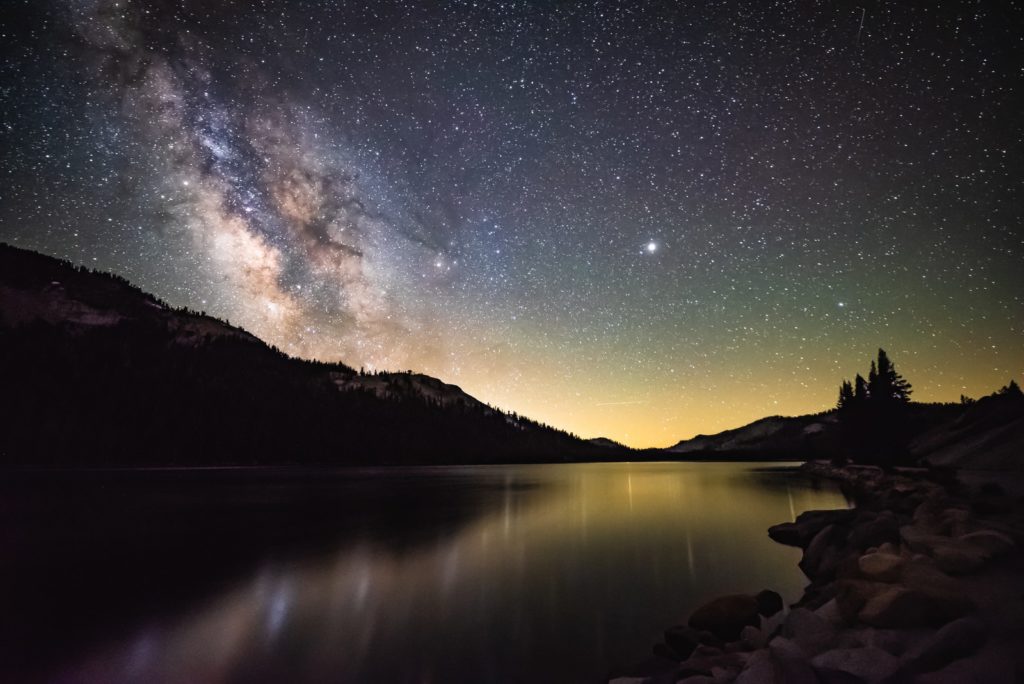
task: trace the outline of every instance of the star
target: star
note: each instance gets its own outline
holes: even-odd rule
[[[831,406],[835,369],[861,367],[865,350],[889,345],[923,401],[956,401],[960,392],[980,397],[1007,383],[1007,368],[1023,368],[1020,214],[1024,158],[1019,134],[1019,35],[1000,3],[974,3],[961,13],[922,12],[895,2],[847,17],[816,5],[800,10],[800,21],[764,2],[738,12],[735,3],[618,3],[446,3],[413,12],[404,0],[363,3],[237,3],[24,1],[4,32],[4,185],[0,207],[0,240],[124,276],[174,306],[204,310],[298,356],[382,369],[412,369],[458,383],[483,401],[589,436],[600,434],[645,447],[737,426],[768,414],[815,412]],[[658,395],[642,412],[587,412],[574,397]],[[948,368],[966,389],[924,380]]]

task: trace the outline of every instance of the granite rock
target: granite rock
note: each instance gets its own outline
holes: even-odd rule
[[[707,630],[724,641],[733,641],[738,640],[743,627],[748,625],[758,627],[760,623],[757,599],[748,595],[739,594],[719,597],[705,604],[692,613],[688,622],[689,626],[697,630]]]

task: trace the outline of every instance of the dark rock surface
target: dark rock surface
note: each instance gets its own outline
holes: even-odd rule
[[[725,641],[734,641],[738,639],[744,626],[758,626],[760,623],[758,602],[755,597],[741,594],[719,597],[700,607],[691,615],[688,623],[690,627],[699,630],[705,630]]]
[[[674,653],[678,654],[680,660],[687,659],[701,643],[707,643],[709,638],[715,638],[708,632],[703,632],[688,626],[678,625],[665,630],[664,636],[665,643]]]
[[[915,672],[921,673],[937,670],[956,660],[973,654],[984,645],[988,637],[988,626],[983,622],[975,618],[962,618],[945,625],[907,657],[905,661],[904,672],[909,674]]]
[[[817,654],[834,646],[837,639],[837,629],[821,616],[805,608],[795,608],[788,614],[781,630],[782,636],[788,638],[798,645],[803,652],[808,655]]]
[[[774,591],[766,589],[760,592],[755,596],[758,606],[758,611],[762,616],[770,618],[783,610],[784,606],[781,595]]]
[[[769,536],[779,542],[804,549],[800,566],[810,581],[803,596],[787,614],[770,620],[782,603],[773,592],[721,597],[704,605],[690,617],[690,626],[669,629],[665,639],[684,639],[692,649],[667,681],[762,683],[840,683],[921,684],[947,682],[1024,682],[1024,552],[1024,497],[1007,504],[1007,494],[989,487],[973,491],[942,474],[918,472],[887,474],[877,468],[840,468],[815,463],[804,468],[840,480],[857,501],[857,509],[806,512],[792,522],[770,527]],[[708,632],[714,632],[720,640],[710,647]],[[656,681],[638,677],[632,683]]]
[[[826,681],[882,682],[888,680],[900,667],[899,659],[883,650],[872,646],[836,649],[822,653],[811,660],[811,665],[820,678]]]

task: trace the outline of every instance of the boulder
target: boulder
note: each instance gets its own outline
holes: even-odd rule
[[[870,600],[877,595],[891,588],[891,585],[883,583],[863,580],[841,580],[836,583],[837,589],[835,599],[838,612],[844,622],[850,624],[857,621],[859,613]]]
[[[780,636],[773,638],[769,644],[769,650],[775,666],[775,674],[776,680],[788,684],[818,684],[819,680],[817,676],[807,660],[807,655],[795,642]]]
[[[717,665],[712,667],[712,677],[716,684],[727,684],[733,682],[741,668],[734,667],[718,666]]]
[[[747,663],[745,669],[741,671],[735,681],[735,684],[775,684],[776,680],[775,675],[775,670],[770,653],[766,648],[753,653]]]
[[[832,576],[843,557],[842,548],[847,532],[846,528],[835,525],[828,525],[820,530],[806,547],[802,558],[798,565],[805,575],[811,579],[826,579]]]
[[[900,535],[903,542],[912,552],[928,555],[932,555],[934,547],[948,542],[950,538],[930,532],[919,525],[905,525],[900,528]]]
[[[924,531],[931,532],[937,532],[942,530],[944,525],[943,515],[949,503],[947,497],[941,496],[930,496],[917,506],[913,514],[913,524]]]
[[[785,523],[781,523],[768,527],[768,536],[774,541],[781,544],[798,547],[802,546],[802,537],[799,529],[795,523],[789,522]]]
[[[958,541],[965,543],[972,547],[980,549],[992,557],[998,557],[1013,550],[1016,545],[1013,539],[1004,533],[993,530],[980,530],[959,536]]]
[[[929,598],[921,592],[894,584],[884,591],[870,598],[858,614],[858,620],[870,626],[892,628],[905,628],[929,625],[931,610]]]
[[[823,619],[830,624],[837,626],[844,622],[839,609],[837,600],[833,598],[823,604],[814,610],[815,614]]]
[[[782,611],[783,607],[783,601],[781,595],[774,591],[766,589],[758,593],[755,597],[758,607],[758,612],[766,618],[771,617]]]
[[[828,509],[826,510],[816,510],[806,511],[797,516],[795,521],[798,526],[808,530],[807,538],[813,537],[817,531],[830,524],[842,524],[851,522],[859,512],[855,509]]]
[[[869,597],[858,613],[858,620],[872,626],[891,628],[940,625],[962,616],[974,608],[973,603],[959,584],[939,569],[928,565],[910,562],[906,564],[901,571],[901,585],[883,585],[885,589]],[[867,595],[861,586],[861,596]]]
[[[688,626],[678,625],[665,630],[664,634],[665,642],[677,656],[679,660],[684,660],[689,657],[701,643],[716,642],[709,644],[716,646],[721,644],[712,634],[698,630]]]
[[[805,589],[804,594],[799,603],[801,606],[814,610],[835,597],[837,591],[837,582],[830,580],[816,580],[812,579]]]
[[[861,552],[870,547],[875,547],[888,543],[900,543],[899,523],[895,515],[888,511],[883,511],[872,519],[857,523],[849,533],[848,542],[849,546]]]
[[[983,550],[967,543],[956,540],[950,540],[949,542],[936,544],[933,549],[932,554],[936,566],[942,571],[955,575],[965,575],[975,572],[985,565],[989,558],[989,554]]]
[[[700,646],[690,658],[680,664],[676,674],[680,679],[699,675],[712,676],[718,674],[720,678],[724,672],[739,672],[743,667],[745,663],[744,657],[735,653],[723,653],[705,646]]]
[[[769,528],[769,536],[777,542],[794,546],[804,547],[824,528],[829,525],[850,523],[857,513],[852,509],[808,511],[799,515],[793,523],[783,523]]]
[[[858,560],[858,568],[861,575],[868,580],[884,582],[894,582],[898,580],[906,561],[902,556],[878,552],[861,556]]]
[[[840,649],[861,648],[871,644],[864,643],[864,634],[862,629],[857,630],[842,630],[837,633],[837,637],[831,650]]]
[[[907,655],[905,659],[905,669],[909,672],[919,673],[933,671],[943,667],[956,660],[972,655],[985,644],[988,637],[988,629],[986,624],[975,618],[967,617],[949,623],[938,630],[930,639]]]
[[[723,649],[705,644],[700,644],[694,651],[691,657],[695,657],[707,659],[712,659],[722,655],[723,653]]]
[[[963,508],[949,508],[941,513],[942,531],[952,536],[960,536],[968,533],[970,522],[970,514],[968,510]]]
[[[659,682],[665,679],[673,683],[677,680],[673,676],[680,664],[676,661],[659,657],[652,657],[639,663],[634,664],[625,669],[625,673],[619,679],[627,681],[638,678],[647,683]]]
[[[957,538],[928,533],[915,526],[905,526],[900,529],[901,537],[911,550],[934,558],[936,565],[944,571],[954,574],[967,574],[975,571],[984,565],[991,555],[986,550],[986,544],[999,545],[998,533],[994,532],[988,534],[970,533]]]
[[[690,617],[688,623],[690,627],[699,630],[706,630],[724,641],[733,641],[738,640],[743,627],[749,625],[757,627],[760,623],[757,601],[753,596],[738,594],[720,597],[713,600],[697,609]]]
[[[903,569],[900,580],[905,586],[922,594],[929,599],[929,616],[931,624],[940,625],[962,616],[974,609],[974,604],[960,582],[952,578],[936,567],[927,564],[909,563]]]
[[[828,578],[831,580],[849,578],[859,578],[861,575],[858,564],[860,552],[848,547],[846,547],[840,550],[838,562],[836,563],[833,575]]]
[[[782,636],[791,640],[797,644],[806,655],[810,656],[831,648],[834,644],[836,637],[836,630],[831,624],[820,616],[804,608],[795,608],[789,614],[786,619],[781,632]]]
[[[816,656],[811,660],[811,667],[828,681],[836,675],[850,675],[870,684],[882,682],[886,680],[896,672],[900,665],[899,659],[883,650],[875,647],[866,647],[829,650]]]
[[[755,627],[747,625],[741,630],[740,641],[744,648],[754,651],[765,647],[766,641],[765,634],[759,629]]]
[[[903,555],[901,552],[899,538],[894,542],[887,542],[880,545],[877,549],[877,553],[885,553],[893,555]]]
[[[1020,682],[1020,671],[1012,658],[1001,656],[995,656],[987,651],[980,654],[955,661],[940,670],[919,675],[913,679],[914,684],[986,684]]]
[[[872,628],[867,628],[862,633],[863,645],[877,647],[895,656],[900,657],[908,650],[908,646],[912,637],[908,635],[907,630]]]

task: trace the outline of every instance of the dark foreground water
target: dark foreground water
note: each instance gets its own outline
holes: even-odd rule
[[[663,628],[681,621],[698,603],[717,594],[773,588],[794,601],[803,585],[797,551],[771,543],[765,529],[806,509],[846,506],[838,491],[792,474],[752,464],[616,464],[463,467],[331,472],[300,470],[157,471],[95,474],[4,475],[0,487],[0,681],[123,682],[463,682],[602,681],[612,668],[645,658]]]

